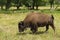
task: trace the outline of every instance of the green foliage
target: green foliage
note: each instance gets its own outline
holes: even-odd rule
[[[0,5],[5,5],[6,4],[6,0],[0,0]]]
[[[24,5],[29,8],[29,7],[34,9],[34,7],[38,8],[40,6],[44,6],[50,3],[54,3],[52,2],[48,2],[52,0],[0,0],[0,5],[2,10],[4,5],[5,7],[6,5],[6,9],[9,9],[11,6],[16,7],[17,7],[18,10],[19,8],[20,7]],[[59,5],[60,3],[60,1],[58,0],[54,0],[55,4]],[[10,2],[7,2],[8,1]]]

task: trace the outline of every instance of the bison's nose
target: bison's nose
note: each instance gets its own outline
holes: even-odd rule
[[[23,32],[25,30],[19,30],[19,32]]]
[[[19,32],[22,32],[20,29]]]

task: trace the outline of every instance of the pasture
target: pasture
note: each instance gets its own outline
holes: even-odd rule
[[[46,13],[49,14],[53,14],[54,18],[54,24],[56,28],[55,34],[52,28],[50,26],[48,32],[44,33],[41,32],[45,31],[45,27],[40,27],[37,32],[36,34],[32,34],[32,33],[28,27],[28,29],[23,32],[25,33],[19,33],[18,30],[18,22],[22,20],[24,20],[24,19],[29,12],[32,12],[29,10],[19,10],[21,11],[17,10],[19,11],[0,11],[0,40],[60,40],[60,9],[59,11],[55,10],[56,11],[43,10],[38,10],[38,12]],[[34,11],[36,11],[35,9]]]

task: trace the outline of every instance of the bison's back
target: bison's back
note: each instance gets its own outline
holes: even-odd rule
[[[44,23],[42,22],[47,22],[51,20],[51,15],[39,13],[32,13],[28,15],[27,15],[25,19],[23,20],[28,23],[31,22],[35,22],[33,23],[37,22]]]

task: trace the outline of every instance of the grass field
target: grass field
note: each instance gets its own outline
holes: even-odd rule
[[[41,28],[38,29],[38,33],[34,34],[33,35],[29,29],[28,27],[27,31],[26,29],[24,33],[19,33],[18,30],[18,22],[24,19],[26,16],[26,15],[31,11],[27,12],[29,10],[23,10],[22,12],[22,9],[20,13],[20,11],[13,11],[15,12],[11,11],[0,11],[0,40],[60,40],[60,11],[56,11],[42,10],[38,10],[38,12],[46,13],[49,14],[53,14],[55,19],[54,18],[54,23],[56,28],[56,32],[54,34],[54,32],[50,26],[48,32],[44,33],[40,33],[45,30],[45,27]],[[35,11],[36,11],[36,10],[35,9]]]

